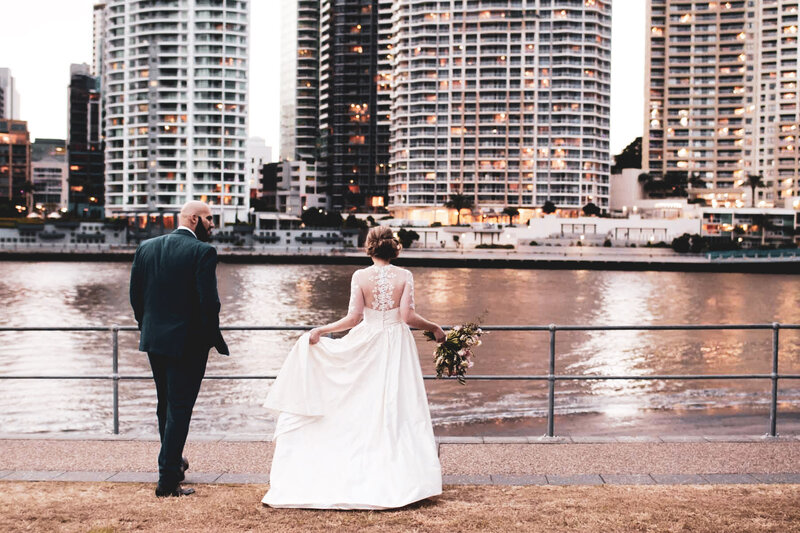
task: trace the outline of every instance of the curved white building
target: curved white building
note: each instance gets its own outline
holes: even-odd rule
[[[232,222],[237,215],[244,219],[250,204],[246,176],[248,34],[249,0],[107,0],[105,10],[104,58],[103,80],[105,113],[106,215],[113,216],[149,211],[173,211],[187,200],[196,199],[208,202],[221,221]]]
[[[460,192],[472,198],[476,208],[502,209],[508,205],[530,210],[551,201],[561,208],[578,209],[591,202],[603,209],[608,209],[610,85],[611,0],[456,0],[433,2],[429,0],[396,0],[393,5],[392,112],[389,197],[391,210],[402,217],[415,218],[414,211],[443,205],[451,194]]]

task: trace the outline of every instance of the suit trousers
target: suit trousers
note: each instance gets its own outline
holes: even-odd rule
[[[158,458],[159,472],[159,487],[166,489],[173,489],[181,480],[182,455],[188,433],[193,408],[198,395],[205,372],[209,349],[188,351],[179,357],[148,353],[157,393],[157,414],[161,446]]]

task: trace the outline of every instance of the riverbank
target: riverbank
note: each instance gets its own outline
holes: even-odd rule
[[[775,274],[800,274],[800,257],[786,258],[732,258],[716,261],[703,254],[679,254],[665,248],[606,248],[569,246],[555,247],[525,247],[519,250],[486,250],[474,249],[448,250],[411,248],[405,251],[395,262],[399,266],[422,267],[592,270],[770,273]],[[265,250],[218,246],[220,261],[225,263],[260,264],[305,264],[368,265],[369,261],[361,250],[334,250],[309,247]],[[0,249],[0,261],[109,261],[128,262],[132,260],[135,247],[91,245],[72,249],[39,247],[29,248]]]

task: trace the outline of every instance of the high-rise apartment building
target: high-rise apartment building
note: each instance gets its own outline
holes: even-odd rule
[[[331,207],[336,210],[357,209],[380,209],[386,205],[388,186],[390,89],[388,82],[391,70],[391,0],[321,0],[320,37],[320,163],[317,173],[326,177]]]
[[[196,199],[208,202],[219,221],[232,222],[249,209],[246,161],[248,86],[247,80],[249,0],[107,0],[105,8],[105,27],[103,52],[104,102],[106,145],[106,215],[111,216],[141,212],[174,211],[187,200]]]
[[[319,136],[319,82],[320,0],[283,0],[281,7],[282,24],[281,29],[280,122],[280,143],[279,156],[280,160],[313,162],[319,158],[318,142]]]
[[[70,82],[68,92],[68,130],[67,149],[69,190],[68,195],[68,209],[78,216],[94,218],[102,218],[104,214],[104,151],[102,131],[100,78],[92,75],[88,64],[72,64],[70,71]]]
[[[539,207],[549,200],[563,208],[578,209],[591,202],[603,209],[608,207],[611,3],[607,0],[444,0],[361,0],[285,0],[284,42],[290,46],[284,53],[281,158],[315,160],[318,177],[326,183],[331,207],[338,210],[353,208],[380,209],[389,205],[404,216],[420,209],[445,205],[451,194],[463,193],[479,208]]]
[[[30,188],[31,176],[31,148],[30,137],[27,127],[27,122],[7,119],[0,119],[0,209],[9,212],[13,210],[20,212],[31,209],[33,196]]]
[[[611,1],[602,0],[564,1],[518,0],[482,2],[457,0],[435,3],[413,0],[394,3],[392,37],[392,114],[389,196],[392,210],[409,219],[421,209],[444,205],[450,195],[459,193],[469,197],[476,208],[501,209],[506,206],[533,209],[550,201],[560,208],[577,210],[589,203],[608,209],[609,157]]]
[[[316,174],[316,191],[327,191],[330,207],[337,210],[356,208],[379,209],[385,206],[387,197],[390,94],[389,77],[390,70],[391,0],[283,0],[283,35],[281,99],[281,160],[306,161]]]
[[[753,145],[754,169],[763,176],[767,186],[758,192],[756,200],[762,200],[767,204],[779,207],[800,208],[800,188],[800,92],[798,85],[800,46],[798,42],[798,34],[800,3],[796,0],[763,0],[756,3],[756,45],[754,53],[755,87],[754,95],[755,113],[755,139]]]
[[[0,68],[0,118],[20,120],[20,97],[15,85],[15,80],[8,68]]]
[[[646,117],[643,147],[643,163],[652,174],[681,173],[696,180],[692,192],[712,204],[747,205],[752,201],[748,175],[760,175],[767,186],[757,190],[754,204],[783,206],[783,200],[798,196],[798,124],[797,55],[798,0],[725,1],[671,0],[648,0],[649,33],[646,67]]]

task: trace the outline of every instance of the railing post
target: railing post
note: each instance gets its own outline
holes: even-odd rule
[[[779,330],[780,324],[773,321],[772,328],[772,368],[771,377],[772,385],[770,411],[770,429],[769,436],[773,437],[777,437],[777,409],[778,387],[779,353]]]
[[[548,395],[547,435],[549,437],[554,437],[554,421],[555,367],[555,340],[556,326],[553,324],[549,324],[549,359],[548,382],[549,386]]]
[[[119,346],[119,326],[115,325],[111,327],[112,341],[112,372],[113,394],[112,410],[113,422],[113,434],[119,434],[119,373],[118,368]]]

